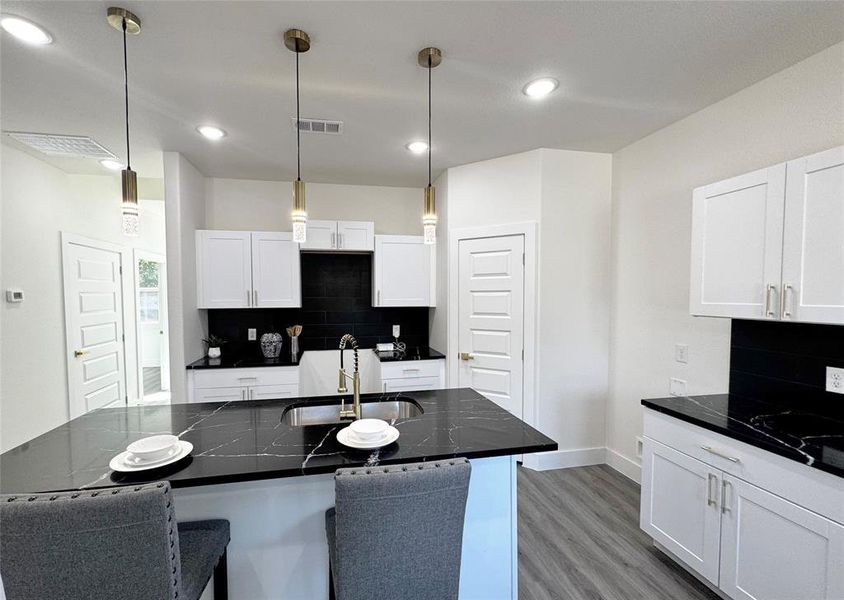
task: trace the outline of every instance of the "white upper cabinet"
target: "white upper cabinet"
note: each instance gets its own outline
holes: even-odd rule
[[[262,232],[252,232],[252,269],[253,307],[301,307],[300,257],[298,244],[292,241],[292,233]]]
[[[330,250],[353,251],[374,251],[374,223],[367,221],[331,221],[309,220],[307,226],[307,241],[300,246],[304,250]]]
[[[247,231],[196,231],[197,288],[197,302],[199,308],[240,308],[252,306],[251,240],[251,233]]]
[[[196,235],[197,290],[197,308],[301,307],[300,290],[300,265],[298,244],[293,243],[291,233],[197,230]]]
[[[434,258],[435,246],[424,244],[422,236],[377,235],[375,239],[375,245],[373,277],[373,306],[382,307],[435,306],[434,280]]]
[[[844,324],[844,147],[840,147],[792,161],[787,164],[784,249],[783,253],[781,319],[788,320]]]
[[[691,263],[690,310],[694,315],[844,324],[844,146],[771,167],[694,190]]]
[[[695,189],[693,195],[690,311],[695,315],[757,319],[774,318],[781,269],[783,224],[783,200],[785,180],[785,165],[781,164]]]
[[[323,250],[336,249],[337,221],[308,220],[307,227],[306,242],[300,245],[302,249]]]

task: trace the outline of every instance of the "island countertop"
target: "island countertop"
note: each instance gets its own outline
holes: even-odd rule
[[[286,407],[305,402],[324,403],[332,398],[305,398],[217,403],[180,404],[102,409],[80,416],[0,456],[0,493],[17,493],[88,489],[168,479],[174,488],[328,473],[342,467],[417,462],[455,457],[480,458],[557,450],[557,443],[469,388],[401,393],[417,402],[424,411],[421,415],[394,423],[401,434],[397,442],[376,451],[357,451],[341,445],[335,435],[345,424],[298,427],[283,424],[280,419]],[[160,433],[173,433],[194,446],[191,456],[172,465],[129,476],[109,470],[108,461],[134,440]],[[363,401],[387,401],[396,399],[397,394],[362,395]]]

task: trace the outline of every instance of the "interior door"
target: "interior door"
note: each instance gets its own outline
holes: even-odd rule
[[[306,242],[300,245],[302,249],[332,249],[336,248],[337,236],[337,221],[308,220],[307,227]]]
[[[197,276],[198,298],[198,308],[240,308],[252,306],[251,235],[249,231],[221,231],[203,230],[197,232],[197,255],[198,269]]]
[[[741,480],[725,475],[725,502],[722,522],[721,575],[720,588],[733,599],[740,600],[831,600],[844,598],[844,527]]]
[[[719,584],[719,548],[721,532],[720,526],[719,495],[721,472],[698,460],[674,450],[646,437],[643,442],[640,523],[642,529],[690,567],[714,584]]]
[[[784,244],[782,278],[783,283],[781,317],[786,320],[844,324],[844,147],[839,147],[821,153],[791,161],[787,165]]]
[[[756,319],[776,319],[782,259],[785,165],[781,164],[696,189],[693,194],[690,312],[695,315]]]
[[[252,263],[253,307],[301,307],[300,259],[299,245],[292,241],[292,233],[260,232],[252,232]]]
[[[337,224],[337,248],[347,250],[374,251],[374,223],[363,221],[339,221]]]
[[[73,418],[94,409],[126,402],[126,391],[122,280],[121,271],[122,258],[120,253],[106,245],[99,247],[80,242],[65,240],[63,244],[63,269],[65,304],[66,339],[68,358],[68,382],[70,417]]]
[[[432,246],[424,244],[422,236],[384,236],[378,235],[376,239],[374,258],[374,282],[375,292],[374,305],[386,307],[397,306],[429,306],[431,302],[431,290]]]
[[[513,235],[496,237],[460,240],[458,248],[458,332],[459,356],[458,381],[459,387],[471,387],[521,419],[523,415],[524,256],[524,235]]]

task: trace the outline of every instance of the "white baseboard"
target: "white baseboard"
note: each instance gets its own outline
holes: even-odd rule
[[[637,483],[641,483],[641,466],[636,462],[610,448],[605,448],[605,463],[609,466]]]
[[[606,449],[602,447],[591,448],[568,450],[560,450],[549,452],[530,454],[524,455],[523,462],[523,466],[539,471],[556,469],[595,465],[604,463],[606,459]]]

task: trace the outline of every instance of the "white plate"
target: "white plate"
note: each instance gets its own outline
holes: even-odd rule
[[[169,450],[167,455],[161,458],[153,460],[145,460],[140,458],[132,452],[127,450],[128,455],[123,462],[127,465],[136,467],[147,466],[152,466],[165,463],[169,461],[177,454],[181,452],[181,447],[178,440]]]
[[[112,470],[126,473],[137,472],[161,467],[178,461],[187,456],[193,449],[193,445],[189,442],[180,440],[178,444],[180,450],[173,455],[163,460],[152,462],[145,462],[141,463],[131,460],[131,453],[125,451],[117,455],[111,459],[109,466]]]
[[[389,426],[384,437],[373,441],[364,442],[357,439],[351,431],[349,427],[344,428],[337,433],[337,440],[342,444],[349,447],[357,449],[374,449],[386,446],[394,442],[399,438],[400,432],[394,426]]]

